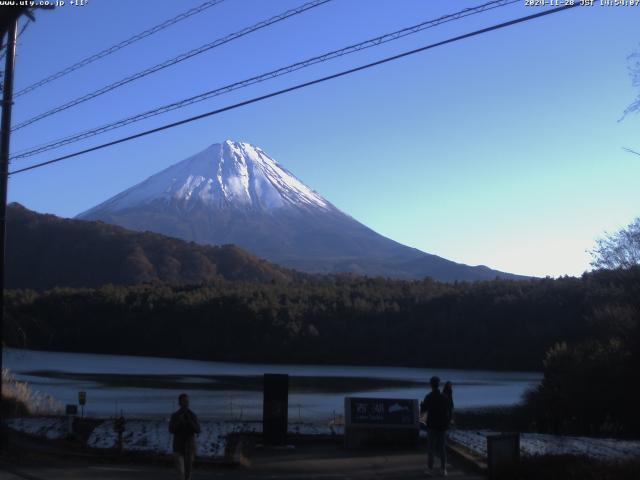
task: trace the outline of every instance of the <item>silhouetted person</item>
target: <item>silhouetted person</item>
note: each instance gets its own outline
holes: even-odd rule
[[[447,476],[446,461],[446,432],[448,428],[450,419],[449,405],[447,399],[439,390],[440,379],[435,376],[430,379],[430,383],[432,391],[426,395],[421,405],[421,413],[426,413],[427,417],[426,421],[428,441],[428,462],[429,474],[433,467],[435,453],[441,458],[442,475]]]
[[[453,424],[453,418],[454,406],[452,386],[452,382],[447,381],[444,386],[442,392],[447,401],[448,406],[449,410],[449,425]]]
[[[171,417],[169,426],[169,430],[173,435],[173,449],[179,480],[191,480],[192,467],[196,452],[195,435],[200,433],[200,427],[196,415],[189,408],[189,398],[187,394],[183,393],[179,395],[179,403],[180,407]]]

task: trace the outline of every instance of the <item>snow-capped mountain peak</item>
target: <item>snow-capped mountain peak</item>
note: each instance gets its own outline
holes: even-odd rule
[[[336,208],[259,148],[247,143],[228,140],[214,145],[154,175],[79,216],[83,220],[97,220],[139,231],[151,231],[197,243],[218,245],[234,244],[258,256],[287,267],[312,272],[353,272],[361,274],[420,279],[427,276],[446,281],[492,279],[498,276],[513,276],[481,266],[475,267],[460,264],[405,246],[381,235]],[[171,264],[165,268],[179,269],[180,265]]]
[[[159,200],[174,202],[186,207],[198,204],[216,207],[231,207],[270,210],[285,208],[335,210],[330,203],[298,179],[261,149],[248,143],[227,140],[222,143],[212,145],[206,149],[162,171],[79,216],[85,216],[96,210],[120,211]]]

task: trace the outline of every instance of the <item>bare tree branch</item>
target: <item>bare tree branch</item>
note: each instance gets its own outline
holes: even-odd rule
[[[632,81],[632,86],[640,89],[640,46],[638,49],[627,57],[629,74]],[[625,109],[621,118],[619,121],[622,121],[628,114],[640,112],[640,92],[635,100]]]
[[[640,216],[629,225],[611,234],[605,232],[605,236],[597,240],[595,248],[590,252],[593,258],[591,265],[597,269],[612,269],[621,268],[625,269],[640,265]]]

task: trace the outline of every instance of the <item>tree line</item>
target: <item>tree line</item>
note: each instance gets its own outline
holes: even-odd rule
[[[234,282],[218,280],[196,285],[155,284],[127,286],[110,285],[95,289],[54,289],[44,292],[18,290],[8,291],[5,337],[9,346],[52,350],[180,357],[210,360],[276,362],[297,362],[427,366],[432,367],[541,370],[546,353],[558,342],[577,344],[600,334],[595,317],[633,303],[639,298],[640,272],[636,269],[615,272],[603,271],[586,274],[580,278],[536,279],[525,281],[496,280],[487,282],[447,284],[427,279],[420,281],[404,281],[343,275],[302,278],[299,282],[273,283]]]

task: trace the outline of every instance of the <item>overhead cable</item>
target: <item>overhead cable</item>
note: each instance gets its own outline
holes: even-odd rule
[[[43,119],[71,108],[125,85],[172,66],[205,52],[291,17],[295,16],[326,3],[332,0],[313,0],[296,8],[287,11],[251,26],[201,46],[119,80],[82,96],[76,98],[66,103],[44,112],[13,126],[12,132],[30,125]]]
[[[269,72],[211,90],[168,104],[104,125],[97,127],[18,152],[11,157],[12,160],[22,159],[83,140],[155,116],[186,107],[193,104],[284,75],[288,74],[307,67],[399,39],[439,25],[493,9],[520,2],[520,0],[494,0],[479,6],[466,9],[389,33],[352,45],[304,60]]]
[[[498,24],[431,44],[395,55],[373,62],[313,80],[309,81],[234,104],[204,113],[125,137],[72,153],[43,162],[40,162],[30,166],[11,171],[10,175],[21,173],[56,163],[91,152],[100,150],[105,148],[189,123],[271,98],[358,72],[428,50],[465,39],[494,31],[573,8],[578,7],[578,3],[541,11],[537,13]]]
[[[184,12],[153,27],[137,34],[129,38],[103,50],[87,57],[63,69],[40,80],[18,91],[14,94],[14,98],[23,95],[62,77],[67,75],[72,72],[84,67],[98,60],[114,53],[136,42],[152,35],[192,16],[200,13],[223,2],[225,0],[209,0],[200,5]]]

